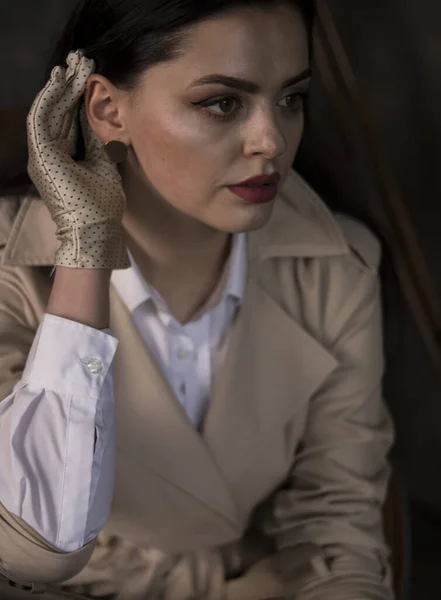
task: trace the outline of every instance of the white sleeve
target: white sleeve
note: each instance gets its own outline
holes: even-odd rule
[[[62,551],[69,552],[79,549],[96,536],[108,520],[113,495],[115,462],[115,419],[112,363],[119,341],[107,333],[61,317],[44,314],[29,354],[22,378],[15,386],[11,395],[0,403],[0,501],[8,511],[23,519],[50,543]]]

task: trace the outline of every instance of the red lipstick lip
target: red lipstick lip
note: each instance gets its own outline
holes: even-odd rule
[[[262,204],[271,202],[276,198],[278,191],[278,187],[275,183],[270,185],[243,186],[228,186],[228,189],[234,194],[249,203],[254,204]]]
[[[245,180],[241,182],[227,187],[238,187],[251,184],[255,185],[276,184],[280,181],[280,175],[277,171],[270,175],[258,175]]]

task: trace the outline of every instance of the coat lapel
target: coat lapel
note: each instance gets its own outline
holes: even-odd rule
[[[120,341],[114,363],[117,430],[117,451],[156,473],[161,478],[167,480],[208,506],[233,525],[239,524],[237,510],[229,489],[203,438],[192,425],[153,355],[144,343],[119,295],[112,285],[111,302],[111,330]]]
[[[305,405],[314,392],[337,365],[335,358],[289,316],[259,284],[252,276],[248,286],[242,309],[233,331],[227,356],[216,379],[211,406],[206,418],[203,435],[231,490],[235,490],[235,497],[242,520],[246,520],[259,497],[263,499],[286,477],[288,464],[283,456],[278,468],[275,463],[265,472],[264,462],[273,461],[277,453],[276,444],[282,444],[285,425],[298,415],[305,415]],[[274,435],[276,441],[274,445],[271,441]]]

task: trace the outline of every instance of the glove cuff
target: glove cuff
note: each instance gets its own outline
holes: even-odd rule
[[[56,236],[61,242],[55,256],[55,265],[64,267],[79,268],[120,270],[130,268],[131,264],[128,254],[124,231],[120,218],[116,221],[109,220],[97,223],[86,224],[79,227],[61,229],[56,232]]]

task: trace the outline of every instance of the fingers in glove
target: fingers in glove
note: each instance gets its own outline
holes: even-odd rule
[[[76,126],[78,103],[85,91],[88,78],[93,72],[95,67],[94,61],[83,56],[81,50],[70,54],[67,60],[68,64],[67,70],[60,66],[55,67],[48,82],[35,99],[28,117],[28,143],[32,146],[39,146],[57,139],[67,139],[68,134],[72,140],[72,129]]]
[[[76,81],[79,85],[79,91],[83,90],[80,98],[77,99],[73,108],[67,113],[61,136],[76,144],[80,127],[79,120],[79,113],[80,105],[83,104],[81,99],[85,92],[88,78],[95,71],[95,63],[90,59],[85,58],[82,51],[76,51],[69,54],[66,61],[68,66],[65,74],[66,84],[71,84]],[[81,78],[85,77],[85,81],[81,85]]]
[[[96,136],[91,127],[87,115],[85,106],[83,102],[80,111],[80,117],[81,129],[85,146],[85,160],[86,160],[92,163],[101,161],[105,158],[103,153],[104,143]]]

